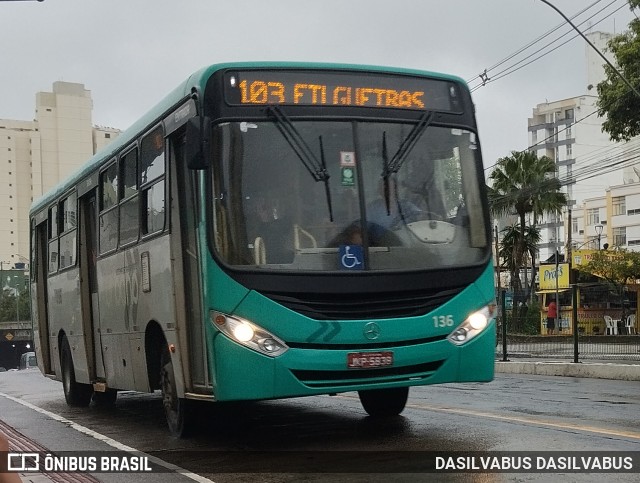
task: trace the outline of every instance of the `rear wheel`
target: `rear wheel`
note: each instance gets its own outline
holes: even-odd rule
[[[160,384],[162,392],[163,404],[165,415],[170,432],[175,436],[179,437],[183,437],[187,436],[191,428],[189,422],[189,414],[187,409],[188,401],[183,398],[179,398],[176,385],[173,366],[169,352],[166,348],[161,355]]]
[[[92,385],[80,383],[76,382],[72,356],[70,347],[67,338],[63,337],[61,344],[61,367],[63,388],[67,404],[73,406],[88,406],[91,400],[93,389]]]
[[[409,387],[402,387],[400,388],[394,388],[358,391],[359,398],[363,407],[368,414],[373,417],[389,417],[399,415],[405,407],[408,396]]]

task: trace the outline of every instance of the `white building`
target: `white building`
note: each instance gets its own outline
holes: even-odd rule
[[[578,209],[572,212],[572,239],[573,248],[582,248],[593,249],[604,248],[606,243],[611,248],[621,248],[636,251],[640,250],[640,183],[627,183],[607,188],[603,196],[586,199]]]
[[[605,79],[602,58],[587,44],[586,49],[587,81],[585,95],[539,104],[533,109],[533,115],[528,121],[529,141],[530,149],[539,156],[546,155],[556,162],[558,176],[565,188],[572,211],[572,244],[576,246],[596,236],[593,219],[586,216],[587,210],[595,209],[591,204],[597,199],[601,199],[604,210],[605,191],[610,187],[640,181],[640,172],[631,153],[638,141],[627,143],[615,143],[610,141],[608,133],[602,131],[603,118],[597,116],[597,84]],[[548,215],[540,222],[542,241],[540,248],[540,260],[548,259],[558,249],[562,254],[569,238],[566,227],[567,210],[558,216]],[[587,35],[591,42],[606,55],[606,44],[612,34],[595,32]],[[582,223],[582,227],[577,227],[576,223]],[[640,193],[640,185],[635,188]],[[603,212],[603,220],[607,218]]]
[[[95,152],[116,137],[120,131],[112,128],[93,127],[91,122],[92,102],[90,91],[81,84],[62,82],[54,82],[52,92],[40,92],[36,94],[36,118],[32,121],[25,121],[0,119],[0,260],[7,269],[16,263],[27,262],[29,257],[29,209],[33,200],[52,188],[87,161]]]

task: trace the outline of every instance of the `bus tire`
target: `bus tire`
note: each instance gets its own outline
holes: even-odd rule
[[[73,406],[85,407],[90,404],[93,392],[93,385],[80,383],[76,381],[71,350],[66,336],[63,336],[62,340],[60,357],[63,387],[65,398],[68,405]]]
[[[372,417],[390,417],[399,415],[404,410],[408,396],[409,387],[400,387],[398,388],[393,388],[369,390],[362,390],[358,392],[361,403],[366,412]]]
[[[173,365],[169,352],[166,348],[162,354],[160,368],[160,385],[162,393],[163,406],[166,419],[171,434],[180,438],[188,436],[191,426],[189,422],[188,400],[178,397]]]

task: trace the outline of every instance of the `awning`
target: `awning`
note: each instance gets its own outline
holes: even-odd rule
[[[552,290],[543,290],[537,291],[534,293],[539,294],[556,293],[556,290],[554,289]],[[561,288],[557,289],[557,293],[569,291],[571,289],[567,288]]]

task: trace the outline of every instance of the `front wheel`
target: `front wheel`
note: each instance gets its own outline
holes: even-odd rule
[[[191,428],[189,423],[187,405],[188,401],[183,398],[179,398],[176,385],[173,366],[169,352],[165,349],[161,357],[160,384],[162,392],[163,406],[166,419],[171,434],[178,437],[183,437],[187,436]]]
[[[358,391],[359,398],[363,407],[368,414],[373,417],[390,417],[399,415],[405,407],[409,391],[409,387],[402,387],[398,388],[394,388],[370,390],[364,390]]]
[[[63,337],[61,345],[61,352],[60,356],[63,387],[65,398],[68,405],[84,407],[88,406],[91,401],[93,392],[93,388],[91,384],[85,384],[76,382],[75,373],[71,351],[69,343],[66,337]]]

